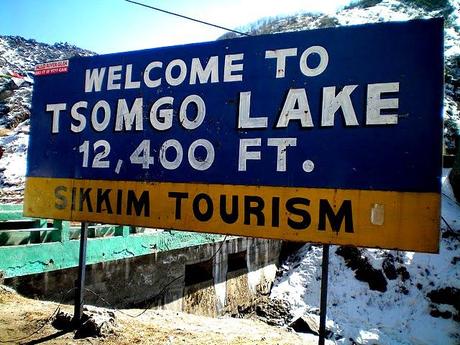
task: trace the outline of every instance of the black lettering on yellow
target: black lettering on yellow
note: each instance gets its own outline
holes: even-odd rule
[[[325,231],[326,229],[326,219],[328,219],[330,224],[333,231],[338,233],[344,220],[345,222],[345,232],[350,233],[354,233],[353,226],[352,204],[351,200],[344,200],[336,214],[334,211],[328,200],[324,199],[320,199],[319,210],[319,221],[318,230]]]
[[[97,189],[96,207],[96,211],[97,213],[101,213],[103,209],[102,210],[102,205],[105,204],[105,206],[104,211],[105,211],[109,214],[113,213],[110,201],[109,195],[112,190],[110,189],[106,189],[104,190],[100,188]]]
[[[123,203],[122,204],[123,199],[122,198],[123,194],[123,190],[118,189],[117,192],[117,209],[116,211],[117,215],[122,215],[123,207],[122,209]]]
[[[220,214],[223,221],[228,224],[232,224],[236,222],[238,218],[239,213],[238,206],[238,196],[233,194],[232,198],[231,209],[230,213],[227,213],[227,199],[226,195],[220,195]]]
[[[256,216],[257,220],[257,226],[265,226],[265,217],[263,213],[264,205],[265,205],[264,201],[261,197],[257,196],[244,196],[244,224],[249,225],[251,224],[250,218],[251,214]]]
[[[131,215],[132,213],[132,208],[134,207],[135,212],[136,216],[140,216],[142,212],[143,209],[144,211],[144,217],[149,217],[150,215],[150,204],[149,191],[143,191],[139,199],[137,199],[136,193],[132,190],[128,190],[127,201],[127,215]]]
[[[213,214],[213,204],[212,200],[210,196],[204,193],[199,193],[201,194],[196,195],[193,201],[193,202],[192,206],[194,217],[200,221],[206,221],[210,220]],[[200,205],[201,200],[205,201],[206,206],[206,210],[203,212],[201,212]]]
[[[278,197],[273,197],[272,200],[272,226],[275,227],[279,227],[280,219],[279,211],[280,203],[280,198]]]
[[[184,192],[169,192],[168,195],[168,197],[177,199],[176,200],[175,207],[175,218],[176,220],[181,219],[181,203],[182,199],[187,199],[189,194]]]
[[[308,211],[303,208],[298,207],[304,205],[306,208],[310,205],[310,200],[305,198],[298,197],[294,197],[287,200],[286,205],[286,210],[291,214],[301,217],[300,221],[293,220],[289,216],[287,221],[289,226],[293,229],[298,230],[304,230],[310,226],[311,222],[311,217]]]
[[[55,204],[55,208],[61,210],[66,208],[67,206],[67,199],[64,193],[61,194],[61,192],[65,192],[67,191],[67,187],[63,186],[57,186],[55,189],[55,196],[56,200]]]
[[[79,210],[80,212],[83,211],[83,205],[86,201],[86,207],[88,211],[89,212],[93,212],[93,209],[90,196],[90,191],[91,193],[92,188],[80,188],[79,199]]]
[[[74,211],[75,209],[76,192],[76,187],[74,187],[72,188],[71,203],[71,210]]]

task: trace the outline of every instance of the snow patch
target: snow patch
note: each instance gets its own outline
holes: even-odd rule
[[[447,287],[460,288],[460,272],[458,268],[458,259],[460,255],[460,244],[458,239],[442,235],[439,255],[375,249],[362,249],[361,254],[366,257],[374,268],[380,269],[385,257],[391,254],[395,259],[395,266],[406,268],[409,278],[403,279],[401,275],[394,279],[387,279],[387,292],[371,291],[367,283],[356,280],[353,271],[347,267],[342,257],[335,254],[339,246],[331,246],[330,251],[327,326],[335,336],[334,344],[384,344],[388,345],[413,344],[458,344],[460,340],[460,329],[457,322],[451,318],[445,319],[441,317],[435,318],[429,314],[435,307],[427,296],[428,292]],[[322,248],[318,246],[307,244],[289,258],[281,269],[285,271],[275,282],[270,298],[285,300],[291,303],[294,318],[309,313],[317,314],[319,310]],[[442,234],[451,229],[458,234],[460,230],[460,205],[443,194],[442,203],[442,216],[449,225],[441,224]],[[437,305],[438,311],[448,311],[452,314],[458,313],[452,305]],[[443,191],[449,190],[448,180],[444,178]]]

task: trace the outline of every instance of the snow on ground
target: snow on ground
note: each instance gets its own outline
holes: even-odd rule
[[[331,246],[329,274],[328,319],[327,326],[333,333],[332,339],[338,344],[460,344],[460,329],[458,321],[453,321],[453,315],[460,313],[451,305],[445,304],[433,305],[428,296],[429,292],[446,287],[460,288],[460,273],[458,267],[460,254],[458,237],[441,238],[440,254],[436,255],[409,252],[367,249],[359,251],[375,269],[382,270],[382,264],[392,254],[397,269],[407,269],[409,279],[400,273],[396,279],[387,279],[386,292],[370,290],[368,283],[356,280],[354,271],[346,266],[344,258],[335,254],[339,246]],[[271,297],[285,300],[291,303],[294,319],[306,313],[318,315],[320,297],[322,248],[318,246],[305,245],[286,263],[283,274],[274,285]],[[441,16],[436,11],[427,12],[394,0],[384,0],[377,5],[366,8],[355,7],[337,12],[335,16],[338,25],[355,25],[369,23],[393,21],[403,21],[418,18],[427,18]],[[450,186],[444,173],[443,184],[442,217],[458,233],[460,229],[460,206],[456,203]],[[445,56],[447,61],[454,56],[460,54],[460,35],[451,25],[445,28]],[[444,112],[444,119],[457,122],[459,118],[458,105],[452,84],[447,84]],[[460,24],[460,1],[456,0],[450,3],[455,9],[450,18],[458,25]],[[444,233],[450,229],[442,220],[441,229]],[[429,313],[440,314],[451,318],[433,317]]]
[[[0,147],[4,147],[4,151],[0,160],[0,184],[1,190],[0,197],[5,202],[17,202],[23,200],[16,200],[18,193],[21,195],[24,188],[26,169],[26,160],[29,137],[28,120],[16,128],[7,136],[0,137]],[[10,195],[14,195],[13,199],[10,200]]]
[[[418,17],[422,15],[422,11],[418,9],[405,5],[395,0],[385,0],[371,7],[363,8],[357,7],[340,11],[336,13],[336,17],[338,20],[340,25],[354,25],[379,22],[394,21],[406,21]]]
[[[332,337],[336,344],[384,344],[388,345],[405,344],[460,344],[460,331],[459,322],[453,320],[453,315],[459,312],[452,305],[446,304],[434,305],[427,296],[431,291],[449,287],[460,288],[460,271],[458,267],[460,255],[460,247],[458,237],[442,236],[439,254],[430,254],[372,249],[362,250],[361,255],[367,257],[371,265],[376,269],[381,269],[383,261],[390,254],[394,256],[397,268],[406,267],[409,278],[399,275],[395,280],[387,279],[387,292],[370,291],[368,283],[357,280],[352,269],[347,267],[343,258],[335,253],[339,246],[331,246],[330,251],[327,327],[334,333]],[[285,300],[291,303],[294,319],[306,313],[319,314],[322,250],[321,246],[305,245],[289,259],[284,268],[285,272],[275,283],[271,293],[271,298]],[[445,170],[443,181],[442,216],[449,226],[443,221],[441,227],[443,234],[450,229],[460,232],[460,205],[454,201]],[[450,318],[434,317],[429,314],[436,310]]]
[[[407,5],[397,0],[384,0],[372,7],[362,8],[359,7],[338,11],[335,15],[338,21],[338,25],[354,25],[370,23],[397,21],[405,21],[420,18],[427,18],[440,17],[441,13],[438,11],[427,12],[421,9]],[[460,54],[460,34],[452,27],[445,27],[445,57],[448,58],[452,56]],[[454,8],[454,12],[451,20],[460,26],[460,1],[454,0],[450,2]]]
[[[49,61],[64,59],[77,55],[84,56],[95,55],[91,52],[65,43],[56,43],[51,45],[30,40],[17,36],[0,36],[0,203],[22,203],[26,168],[26,154],[28,143],[28,119],[30,114],[33,83],[33,72],[35,64]],[[17,74],[21,77],[13,77]]]

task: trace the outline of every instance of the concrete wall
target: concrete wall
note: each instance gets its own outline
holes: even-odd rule
[[[87,266],[85,303],[100,306],[121,308],[154,306],[172,310],[189,312],[203,315],[214,316],[237,309],[239,305],[250,305],[258,295],[268,293],[274,280],[282,241],[247,238],[232,238],[225,241],[188,247],[125,259],[90,265]],[[6,279],[4,283],[15,288],[22,294],[27,296],[60,301],[65,293],[73,287],[77,274],[77,268],[56,271]],[[72,304],[73,290],[63,300]]]

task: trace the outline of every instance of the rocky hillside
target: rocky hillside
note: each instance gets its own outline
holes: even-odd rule
[[[95,53],[64,43],[57,43],[53,45],[42,43],[16,36],[0,36],[0,189],[0,203],[17,202],[22,202],[24,183],[24,177],[26,165],[26,154],[28,142],[28,119],[30,115],[34,67],[38,63],[49,61],[65,59],[76,55],[87,56]]]
[[[29,117],[30,113],[31,96],[33,81],[33,76],[34,66],[39,63],[49,61],[65,59],[72,56],[81,55],[81,56],[94,55],[94,53],[65,43],[56,43],[52,45],[37,42],[34,40],[28,40],[18,36],[0,36],[0,126],[7,129],[13,129]]]

